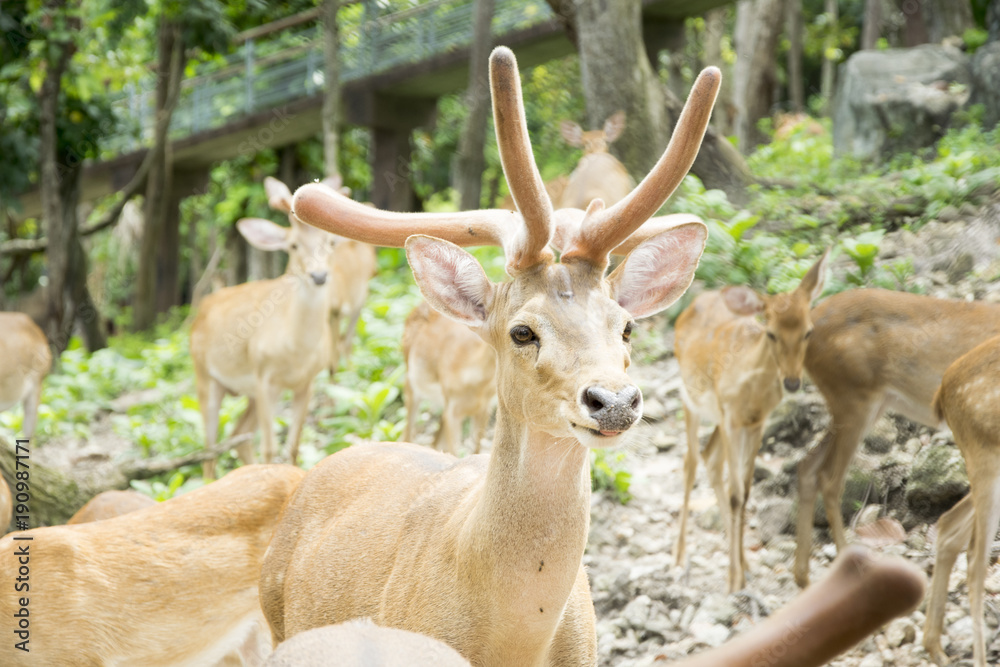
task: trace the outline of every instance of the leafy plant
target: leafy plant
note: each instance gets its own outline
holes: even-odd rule
[[[626,456],[624,452],[597,449],[591,451],[591,478],[593,491],[606,491],[613,498],[621,504],[627,504],[632,497],[629,491],[632,475],[624,466]]]

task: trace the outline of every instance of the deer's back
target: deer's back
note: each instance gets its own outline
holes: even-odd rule
[[[1000,427],[1000,382],[996,382],[1000,374],[1000,337],[994,337],[982,343],[960,358],[947,369],[943,376],[940,388],[935,397],[935,409],[939,416],[947,420],[955,436],[956,442],[962,451],[985,444],[997,446]]]
[[[805,363],[807,372],[829,402],[831,396],[851,395],[860,396],[889,391],[929,410],[932,397],[946,368],[954,361],[980,343],[1000,332],[1000,305],[942,299],[880,289],[859,289],[840,293],[822,302],[812,311],[813,333],[808,346]]]
[[[0,541],[0,575],[13,582],[19,566],[14,551],[19,545],[30,545],[31,658],[47,665],[111,664],[171,665],[184,664],[212,664],[238,646],[260,616],[257,588],[259,568],[281,508],[305,473],[289,465],[246,466],[203,488],[150,507],[105,521],[67,526],[55,526],[18,533],[34,540],[14,542],[10,535]],[[12,585],[0,592],[0,612],[9,618],[19,603]],[[11,641],[0,645],[0,664],[16,664]]]

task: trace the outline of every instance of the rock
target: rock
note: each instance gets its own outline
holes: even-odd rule
[[[932,445],[924,448],[916,457],[906,486],[905,499],[910,512],[928,522],[935,522],[942,513],[949,509],[969,491],[968,477],[965,468],[965,462],[956,447]]]
[[[891,648],[896,648],[905,644],[913,643],[916,639],[916,628],[909,618],[899,618],[890,623],[885,630],[886,641]]]
[[[985,127],[992,127],[1000,121],[1000,42],[992,41],[978,49],[972,59],[971,66],[973,83],[969,104],[983,104],[984,110],[983,123]]]
[[[890,451],[897,438],[897,432],[894,425],[890,420],[883,419],[876,422],[873,428],[864,438],[864,448],[866,452],[873,454],[885,454]]]
[[[859,664],[859,667],[883,667],[884,662],[881,656],[877,653],[871,653],[864,658]]]
[[[788,498],[769,498],[761,503],[757,513],[759,537],[764,544],[768,544],[780,535],[791,532],[796,518],[796,506],[794,501]]]
[[[702,623],[693,623],[690,628],[690,632],[697,642],[713,647],[721,646],[729,637],[730,631],[727,627],[717,624],[713,625]]]
[[[833,134],[835,150],[863,159],[884,159],[898,153],[915,151],[934,144],[944,133],[953,114],[966,104],[972,79],[972,69],[968,57],[955,48],[928,44],[907,49],[869,50],[855,52],[840,69],[833,111]]]
[[[695,519],[696,525],[704,530],[717,531],[723,531],[724,527],[720,511],[717,505],[713,505],[700,512]]]
[[[782,442],[796,448],[804,447],[812,441],[815,435],[826,428],[829,419],[823,399],[816,393],[804,393],[800,392],[786,397],[772,412],[768,418],[763,437],[762,453],[775,453],[775,444]]]
[[[644,627],[648,620],[650,613],[651,599],[645,595],[640,595],[635,598],[623,609],[621,614],[623,619],[631,626],[638,629]]]
[[[944,222],[952,222],[960,218],[960,214],[959,209],[950,204],[941,209],[936,216],[939,221]]]

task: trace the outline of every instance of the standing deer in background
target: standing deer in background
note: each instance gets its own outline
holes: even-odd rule
[[[608,152],[609,145],[619,137],[625,126],[625,112],[619,111],[607,119],[602,130],[584,132],[575,122],[563,121],[559,129],[565,141],[573,146],[583,148],[584,154],[569,177],[560,200],[553,200],[557,208],[586,208],[593,199],[601,199],[608,207],[621,200],[633,190],[635,183],[622,163]]]
[[[727,531],[730,547],[728,589],[731,594],[745,586],[747,564],[743,542],[745,511],[766,419],[781,400],[784,390],[793,392],[799,390],[807,344],[813,328],[810,318],[811,302],[822,293],[829,250],[810,269],[795,290],[771,296],[761,295],[746,287],[730,287],[700,295],[675,321],[675,354],[680,365],[688,447],[684,461],[685,481],[680,531],[675,551],[677,565],[684,563],[689,500],[696,476],[699,451],[698,427],[704,415],[717,424],[702,453]]]
[[[51,368],[52,356],[46,336],[28,315],[18,312],[0,312],[0,383],[0,412],[19,403],[23,403],[23,425],[18,437],[32,438],[36,426],[43,381]]]
[[[155,505],[156,501],[148,496],[133,490],[109,490],[97,494],[81,508],[67,521],[67,525],[86,523],[113,518]]]
[[[707,236],[700,221],[639,229],[680,182],[698,150],[720,79],[716,69],[701,75],[670,146],[651,174],[632,195],[608,210],[600,203],[554,216],[531,154],[513,53],[501,46],[491,56],[495,123],[502,162],[520,214],[494,210],[437,214],[402,214],[371,210],[320,186],[306,185],[296,193],[292,210],[303,220],[338,234],[380,245],[403,246],[425,299],[438,311],[469,326],[495,349],[497,356],[498,408],[492,455],[456,458],[409,444],[388,443],[353,446],[325,459],[309,473],[285,512],[262,571],[261,598],[276,643],[315,627],[360,617],[443,640],[475,665],[593,664],[597,659],[594,611],[582,562],[590,518],[589,448],[617,446],[641,415],[642,395],[626,374],[632,318],[650,315],[669,305],[688,287]],[[493,284],[473,257],[457,245],[503,246],[512,282]],[[610,277],[604,277],[609,253],[621,245],[632,252]],[[549,245],[556,224],[566,227],[561,263],[555,263]]]
[[[404,396],[407,418],[404,440],[413,443],[419,405],[422,399],[429,399],[442,409],[441,422],[434,441],[435,448],[457,456],[464,418],[469,417],[472,423],[473,453],[478,454],[488,421],[493,400],[496,395],[496,360],[494,350],[468,327],[435,311],[426,302],[422,302],[409,314],[404,327],[402,346],[406,369]]]
[[[1000,338],[992,338],[961,357],[946,370],[933,402],[934,414],[951,427],[956,444],[964,456],[969,477],[970,493],[940,518],[937,524],[937,552],[927,609],[923,644],[938,666],[949,663],[942,649],[941,642],[950,573],[959,554],[968,547],[968,586],[973,627],[974,667],[986,667],[986,638],[984,632],[984,611],[985,581],[994,539],[1000,525],[1000,395]]]
[[[817,493],[821,491],[832,538],[839,551],[847,546],[841,504],[847,470],[862,438],[888,409],[933,428],[940,424],[930,405],[946,368],[965,353],[1000,332],[1000,305],[948,300],[880,289],[859,289],[840,293],[820,303],[811,314],[814,326],[805,361],[806,371],[825,399],[831,417],[829,429],[820,442],[803,458],[798,467],[798,508],[795,580],[801,586],[808,585],[814,511]]]
[[[352,341],[361,313],[369,292],[369,282],[376,272],[376,254],[373,246],[352,240],[330,235],[329,242],[332,248],[327,256],[329,275],[327,283],[330,302],[331,357],[329,366],[332,381],[341,357],[350,355]],[[276,179],[268,177],[264,180],[270,208],[291,216],[291,193],[287,185]],[[350,196],[350,189],[342,185],[342,179],[338,176],[325,179],[323,184],[345,195]]]
[[[284,388],[293,390],[293,416],[288,435],[288,461],[295,464],[315,376],[328,365],[331,353],[327,259],[335,242],[334,236],[300,222],[290,214],[291,227],[283,228],[265,219],[241,219],[238,224],[239,232],[255,247],[270,251],[284,250],[290,254],[286,273],[277,279],[256,281],[225,288],[204,298],[191,328],[190,349],[194,364],[199,402],[205,426],[207,450],[214,450],[218,434],[218,414],[225,394],[248,395],[248,405],[231,435],[253,432],[255,425],[261,429],[263,461],[270,462],[276,452],[272,408]],[[252,441],[236,446],[243,464],[254,462]],[[205,479],[214,479],[216,459],[204,463]]]
[[[257,465],[238,468],[218,481],[181,496],[115,518],[68,526],[55,526],[16,532],[0,539],[0,575],[13,583],[24,565],[17,554],[19,547],[30,549],[30,642],[28,654],[14,647],[21,639],[8,627],[9,640],[0,643],[0,664],[10,666],[140,665],[150,667],[185,665],[214,665],[236,651],[245,652],[251,642],[256,647],[251,664],[260,664],[269,649],[257,591],[260,566],[282,507],[305,473],[288,465]],[[11,620],[22,607],[20,599],[29,595],[11,585],[0,589],[0,615]]]

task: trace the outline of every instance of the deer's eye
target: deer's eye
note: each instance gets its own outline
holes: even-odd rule
[[[766,334],[768,338],[772,341],[776,341],[776,337],[774,333],[769,331]]]
[[[628,343],[630,340],[631,334],[634,326],[632,322],[628,322],[625,326],[622,334],[622,338],[624,342]]]
[[[512,328],[510,332],[511,339],[519,346],[522,346],[538,342],[538,338],[531,328],[525,325],[519,325]]]
[[[292,250],[296,250],[298,249],[298,245],[297,243],[294,243],[290,244],[290,249]]]

